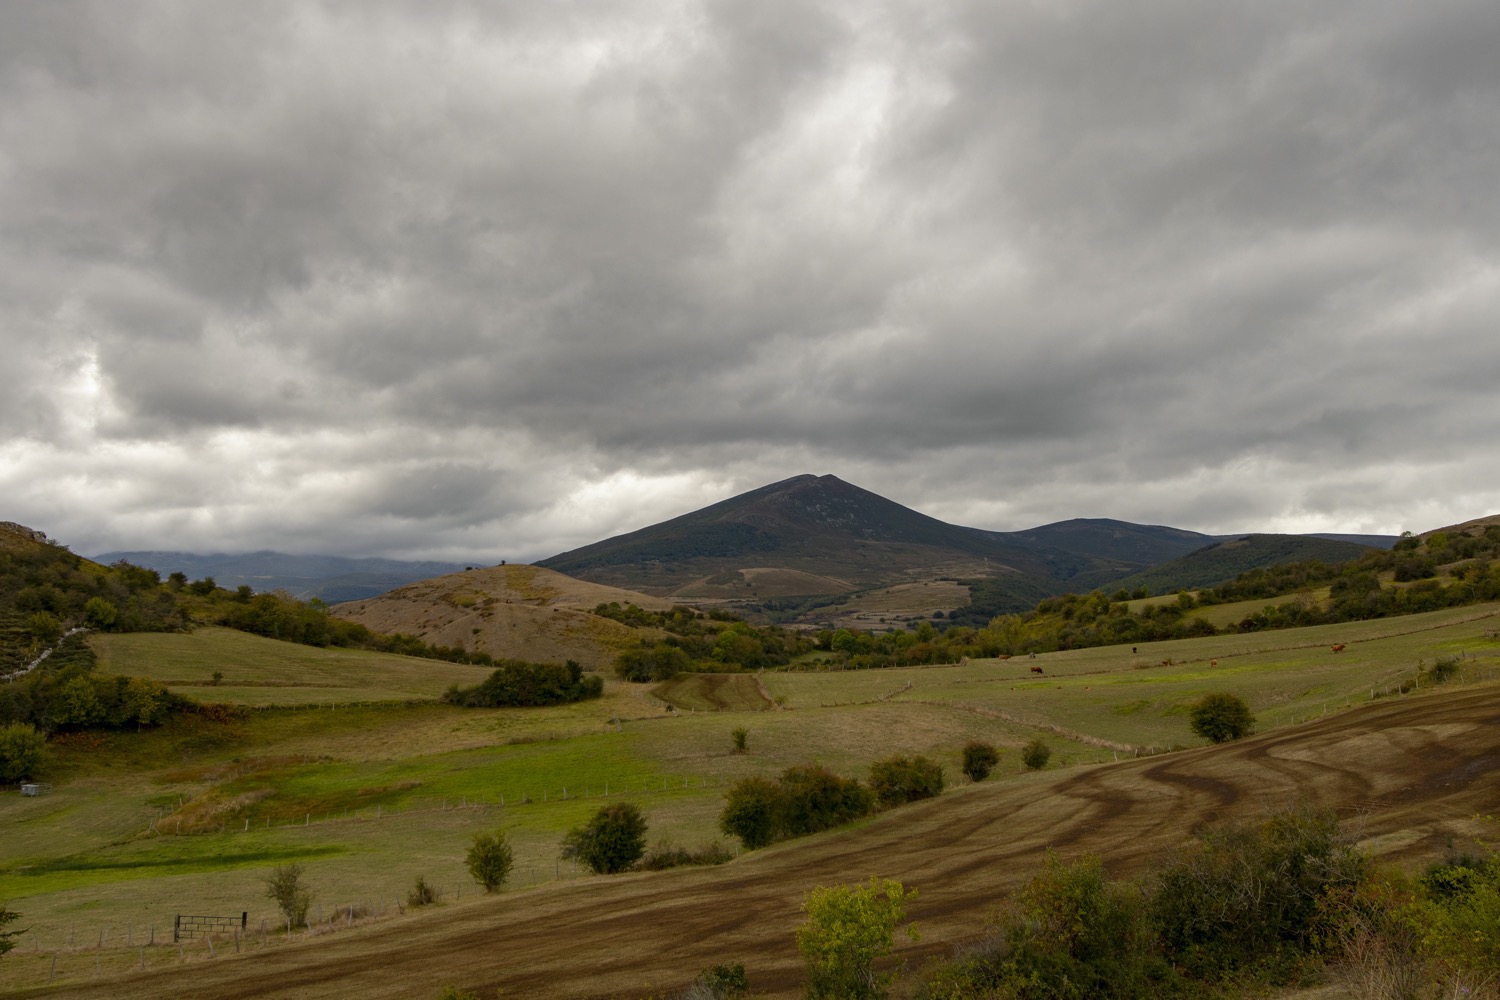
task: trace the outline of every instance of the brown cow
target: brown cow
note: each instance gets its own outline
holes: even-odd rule
[[[1340,643],[1332,646],[1331,649],[1332,652],[1337,653],[1342,652],[1346,648],[1344,643]]]
[[[1040,675],[1044,672],[1042,667],[1037,665],[1030,666],[1030,673]]]
[[[1210,664],[1211,667],[1217,667],[1218,662],[1217,659],[1211,659]]]

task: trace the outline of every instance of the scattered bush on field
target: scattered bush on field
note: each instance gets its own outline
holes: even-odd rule
[[[720,963],[702,970],[679,1000],[739,1000],[749,995],[748,981],[743,963],[726,964]]]
[[[584,676],[580,665],[572,659],[561,665],[554,663],[534,663],[518,660],[500,660],[491,676],[474,688],[460,689],[456,684],[444,694],[444,701],[465,707],[525,707],[563,704],[599,697],[603,689],[603,680],[597,675]]]
[[[748,730],[743,727],[737,727],[731,732],[735,753],[743,753],[747,752],[748,746]]]
[[[444,987],[436,1000],[480,1000],[479,994],[475,991],[465,990],[451,984]]]
[[[284,919],[294,927],[304,925],[313,894],[304,881],[305,871],[302,865],[294,862],[276,867],[265,880],[266,896],[275,902]]]
[[[1039,770],[1045,768],[1051,756],[1052,751],[1045,741],[1038,737],[1030,741],[1021,751],[1021,760],[1026,767],[1031,770]]]
[[[919,755],[911,758],[896,756],[875,762],[870,769],[870,788],[879,804],[886,808],[940,795],[944,786],[943,769],[937,764]]]
[[[1194,733],[1217,744],[1239,739],[1253,733],[1255,728],[1255,718],[1244,701],[1233,694],[1220,692],[1207,695],[1193,706],[1189,715],[1191,728]]]
[[[513,851],[504,832],[498,830],[495,834],[477,833],[466,855],[466,863],[471,876],[488,892],[493,893],[504,883],[513,867]]]
[[[1419,675],[1428,683],[1434,685],[1443,684],[1455,678],[1459,672],[1461,660],[1458,656],[1440,656],[1435,659],[1431,666],[1419,670]]]
[[[967,742],[963,748],[963,773],[972,781],[978,782],[986,779],[998,762],[999,754],[994,745],[978,740]]]
[[[45,737],[29,723],[12,723],[0,727],[0,784],[11,784],[27,779],[35,778],[46,767],[48,760]]]
[[[932,1000],[965,1000],[978,997],[1051,998],[1097,997],[1130,1000],[1217,995],[1223,983],[1285,985],[1315,964],[1337,936],[1330,933],[1367,876],[1367,865],[1331,814],[1293,810],[1256,825],[1225,826],[1210,831],[1196,844],[1135,882],[1110,882],[1096,857],[1066,861],[1049,852],[1042,869],[1017,895],[987,942],[932,970],[922,995]]]
[[[722,864],[734,857],[723,844],[717,841],[708,841],[696,849],[679,847],[664,839],[651,848],[642,858],[640,864],[641,868],[652,871],[685,866],[706,866]]]
[[[727,790],[719,826],[724,833],[739,838],[745,850],[753,850],[781,839],[801,836],[842,825],[869,813],[873,805],[873,795],[856,779],[844,779],[820,765],[806,764],[787,768],[776,781],[758,776],[744,779]]]
[[[878,879],[872,876],[868,884],[851,884],[814,888],[802,904],[808,920],[796,931],[797,946],[807,965],[806,996],[831,1000],[884,997],[895,974],[875,971],[875,962],[893,951],[895,930],[905,916],[905,903],[916,898],[916,890],[906,891],[899,881]],[[908,925],[907,934],[915,940],[918,936],[914,927]]]
[[[564,859],[581,862],[597,874],[612,874],[627,870],[641,858],[645,849],[646,822],[638,807],[631,803],[618,803],[601,807],[585,825],[569,831],[562,844],[561,855]]]
[[[406,902],[408,907],[417,908],[427,906],[436,903],[438,896],[436,888],[425,882],[425,878],[419,875],[407,895]]]

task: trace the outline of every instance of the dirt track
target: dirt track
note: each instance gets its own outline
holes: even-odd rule
[[[235,958],[224,958],[77,987],[23,992],[22,996],[151,998],[434,997],[447,982],[504,997],[639,997],[683,988],[698,970],[717,961],[744,961],[754,989],[775,996],[795,996],[801,979],[792,938],[803,894],[814,885],[881,877],[897,878],[921,893],[911,912],[923,937],[901,953],[913,964],[979,932],[984,914],[1035,869],[1049,844],[1065,853],[1101,853],[1111,871],[1122,874],[1182,840],[1202,823],[1308,800],[1340,809],[1389,853],[1422,854],[1440,850],[1447,828],[1500,803],[1500,686],[1383,702],[1228,746],[958,789],[940,799],[888,813],[862,827],[762,851],[720,868],[600,878],[509,894]]]

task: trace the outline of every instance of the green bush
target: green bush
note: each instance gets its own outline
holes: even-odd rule
[[[702,970],[695,979],[685,995],[683,1000],[738,1000],[748,995],[749,988],[748,981],[743,963],[725,964],[721,963]]]
[[[1191,728],[1194,733],[1217,744],[1239,739],[1254,732],[1255,718],[1244,701],[1232,694],[1219,692],[1207,695],[1193,706],[1189,714]]]
[[[26,932],[24,928],[19,930],[0,930],[0,956],[13,949],[15,943],[13,939]],[[0,928],[18,919],[20,915],[16,912],[8,909],[4,905],[0,905]]]
[[[912,758],[896,756],[875,762],[870,769],[870,788],[880,806],[889,807],[940,795],[944,786],[944,777],[942,767],[920,755]]]
[[[425,882],[425,878],[419,875],[407,895],[406,903],[408,907],[418,908],[437,903],[438,895],[436,888]]]
[[[893,951],[895,929],[905,916],[905,904],[916,897],[916,890],[907,892],[899,881],[871,878],[868,885],[853,884],[814,888],[802,904],[808,920],[797,930],[796,941],[807,967],[807,997],[834,1000],[855,1000],[884,997],[893,974],[876,972],[874,962]],[[916,931],[908,926],[908,934],[915,939]]]
[[[504,883],[513,867],[513,851],[504,832],[499,830],[495,834],[481,833],[476,834],[466,856],[467,867],[473,878],[488,892],[494,892]]]
[[[732,856],[728,849],[718,841],[707,842],[695,850],[676,846],[665,840],[656,845],[643,856],[640,863],[643,870],[653,871],[686,866],[708,866],[721,864],[730,860]]]
[[[1021,760],[1026,767],[1031,770],[1039,770],[1045,768],[1050,759],[1052,751],[1045,741],[1038,737],[1028,742],[1021,752]]]
[[[748,730],[743,727],[738,727],[731,731],[734,749],[736,753],[743,753],[747,752],[748,746]]]
[[[275,902],[283,917],[293,927],[305,924],[312,895],[304,880],[304,867],[296,862],[285,865],[277,866],[265,880],[266,896]]]
[[[584,676],[580,665],[572,659],[561,665],[554,663],[533,663],[517,660],[501,660],[489,678],[474,688],[460,689],[455,685],[444,694],[444,701],[465,707],[527,707],[563,704],[599,697],[603,689],[602,679],[596,675]]]
[[[627,870],[641,858],[645,850],[646,823],[638,807],[631,803],[618,803],[601,807],[584,827],[574,828],[565,836],[561,851],[563,859],[579,861],[597,874],[612,874]]]
[[[739,838],[745,850],[752,850],[769,845],[776,839],[780,830],[780,817],[782,809],[782,792],[778,783],[767,778],[754,777],[740,780],[728,790],[725,797],[725,805],[720,815],[719,828],[728,835]]]
[[[963,746],[963,772],[971,781],[980,782],[987,778],[999,760],[999,753],[993,745],[976,739]]]
[[[48,758],[44,736],[28,723],[11,723],[0,728],[0,783],[9,784],[36,777],[46,766]]]

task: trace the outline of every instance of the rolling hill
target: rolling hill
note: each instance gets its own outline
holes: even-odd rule
[[[377,632],[411,634],[432,645],[459,646],[498,657],[554,662],[570,659],[590,668],[608,666],[622,647],[636,644],[644,632],[591,613],[600,602],[634,603],[649,610],[667,610],[673,603],[662,598],[578,580],[543,568],[525,565],[504,565],[475,569],[409,584],[374,598],[335,605],[330,611],[337,617],[357,622]]]

